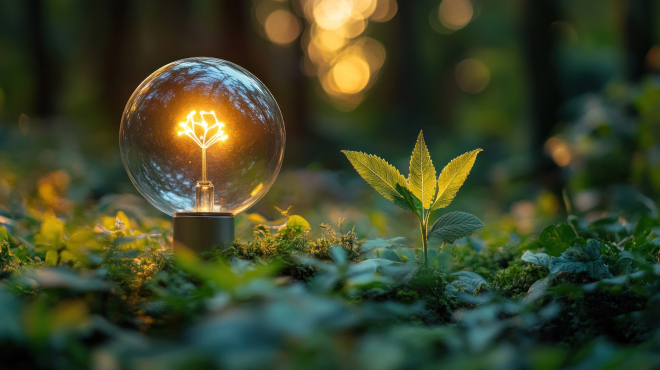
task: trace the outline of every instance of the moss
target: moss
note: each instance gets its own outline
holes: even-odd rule
[[[326,235],[315,240],[308,240],[308,230],[299,235],[292,229],[285,229],[273,235],[267,227],[255,227],[255,239],[247,242],[235,241],[227,250],[220,247],[211,248],[201,253],[200,257],[205,260],[215,261],[226,260],[233,256],[245,260],[259,260],[267,262],[275,260],[287,260],[291,261],[291,257],[301,253],[323,260],[330,260],[329,248],[334,245],[341,245],[347,250],[349,262],[361,259],[357,250],[357,238],[353,229],[343,234],[341,230],[343,219],[338,222],[338,232],[334,231],[331,225],[321,224],[320,227]]]
[[[498,247],[492,248],[488,248],[482,251],[477,251],[469,245],[457,246],[451,249],[451,254],[453,258],[453,263],[452,270],[456,271],[463,270],[468,270],[476,273],[482,276],[488,281],[492,281],[501,270],[508,268],[511,263],[519,260],[523,252],[522,248],[520,244],[511,242]]]
[[[396,290],[396,300],[399,302],[407,304],[411,304],[419,300],[419,295],[417,291],[412,290],[405,288],[401,289]]]
[[[578,274],[571,274],[561,273],[556,278],[557,284],[574,288],[564,291],[555,289],[554,304],[558,304],[560,314],[540,326],[539,331],[541,340],[561,343],[569,347],[583,346],[599,337],[606,337],[610,340],[622,343],[639,343],[650,338],[649,326],[641,324],[635,313],[642,311],[647,306],[648,298],[635,292],[632,285],[607,287],[588,291],[581,287],[595,281],[586,271]]]
[[[532,285],[537,281],[548,275],[548,270],[538,266],[520,260],[516,260],[510,262],[507,268],[499,271],[494,275],[491,284],[494,290],[502,293],[505,297],[512,298],[518,298],[524,296]]]

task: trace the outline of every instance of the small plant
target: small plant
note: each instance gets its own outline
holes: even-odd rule
[[[354,151],[342,151],[346,156],[360,175],[383,196],[405,210],[413,212],[419,219],[422,238],[424,261],[424,266],[428,268],[428,238],[436,238],[443,241],[443,245],[472,234],[476,230],[483,227],[483,223],[475,216],[464,212],[451,212],[442,216],[428,229],[429,214],[433,211],[448,206],[454,198],[458,190],[462,186],[471,170],[478,154],[483,149],[477,149],[466,153],[452,160],[442,171],[436,181],[436,171],[433,165],[421,131],[420,131],[410,162],[410,173],[407,179],[393,166],[384,160],[376,156]]]

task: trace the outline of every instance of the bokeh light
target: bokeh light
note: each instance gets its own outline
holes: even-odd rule
[[[377,41],[364,35],[370,20],[383,21],[391,19],[397,11],[396,2],[391,0],[302,0],[305,17],[309,23],[308,36],[302,43],[310,63],[314,68],[324,90],[335,102],[338,107],[344,110],[352,110],[364,99],[364,94],[375,81],[385,59],[385,48]]]
[[[533,231],[534,225],[534,219],[536,215],[537,211],[535,206],[533,202],[527,200],[523,200],[518,202],[513,205],[511,210],[511,214],[515,222],[516,228],[518,233],[524,234],[529,233]]]
[[[352,1],[348,0],[322,0],[317,1],[313,9],[313,16],[318,26],[328,30],[334,30],[343,26],[351,19],[352,11]]]
[[[390,20],[396,13],[398,8],[396,0],[296,0],[293,7],[299,10],[306,24],[303,31],[302,20],[294,13],[284,8],[286,4],[268,0],[263,0],[255,7],[255,16],[263,28],[266,38],[276,44],[284,46],[292,44],[302,32],[301,45],[305,55],[299,66],[307,76],[317,76],[323,90],[332,100],[338,108],[347,111],[354,109],[362,102],[366,93],[376,80],[378,73],[386,58],[385,48],[375,39],[365,36],[370,21],[383,22]]]
[[[297,17],[291,12],[287,10],[279,9],[269,14],[265,20],[264,27],[268,39],[274,43],[280,45],[288,45],[297,39],[301,31],[301,24]]]
[[[398,7],[396,0],[379,0],[373,14],[368,18],[375,22],[386,22],[393,18],[397,13]]]
[[[656,71],[660,70],[660,46],[658,45],[654,45],[649,51],[646,56],[645,61],[646,65],[651,69]],[[0,92],[1,94],[1,89]]]
[[[455,75],[457,84],[463,91],[474,94],[483,91],[490,81],[490,71],[484,63],[474,58],[469,58],[462,61],[456,66]]]
[[[471,21],[474,14],[474,9],[470,0],[443,0],[439,7],[438,16],[442,25],[451,30],[458,30],[463,28]]]
[[[332,76],[339,91],[346,94],[355,94],[363,90],[366,86],[369,80],[369,73],[370,71],[368,63],[362,58],[355,54],[353,54],[342,58],[332,67]]]
[[[572,160],[572,155],[569,147],[567,143],[563,140],[557,137],[552,137],[547,140],[545,144],[545,148],[546,152],[550,154],[553,159],[558,166],[563,167],[567,166]]]

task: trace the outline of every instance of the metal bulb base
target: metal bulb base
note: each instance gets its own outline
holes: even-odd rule
[[[234,219],[233,215],[228,213],[206,212],[178,212],[174,214],[173,225],[173,233],[174,249],[182,246],[198,253],[202,252],[207,249],[214,247],[228,248],[233,242],[235,238],[234,233]]]

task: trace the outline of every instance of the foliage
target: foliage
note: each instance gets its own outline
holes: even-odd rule
[[[557,256],[566,250],[576,238],[576,234],[570,225],[566,223],[562,223],[558,225],[560,226],[550,225],[543,229],[543,230],[539,236],[539,242],[543,245],[550,255]]]
[[[436,238],[444,243],[453,243],[458,239],[468,236],[484,226],[482,222],[475,216],[464,212],[452,212],[444,215],[435,222],[429,231],[429,238]]]
[[[654,367],[659,348],[658,301],[660,297],[660,230],[654,202],[637,195],[627,198],[644,206],[612,212],[573,214],[563,220],[537,218],[540,233],[518,233],[511,215],[496,215],[475,235],[467,235],[483,225],[477,218],[461,212],[445,213],[428,231],[427,263],[424,269],[425,252],[398,232],[409,225],[396,213],[389,214],[380,239],[364,238],[364,223],[340,221],[334,225],[308,223],[309,208],[281,209],[265,217],[255,213],[236,218],[241,237],[228,249],[211,249],[198,256],[171,248],[170,221],[149,216],[147,208],[130,195],[110,195],[95,201],[80,196],[73,180],[67,189],[66,172],[57,170],[19,188],[14,175],[6,175],[0,182],[0,354],[7,367],[38,369],[144,369],[362,368],[387,369],[432,368],[642,369]],[[397,183],[393,188],[421,207],[428,181],[413,174],[405,181],[418,195]],[[429,171],[420,142],[413,161],[421,174]],[[321,206],[327,220],[345,216]],[[433,197],[424,212],[432,212]],[[410,186],[413,177],[421,182]]]
[[[428,238],[436,238],[451,243],[458,239],[469,235],[476,230],[484,226],[476,216],[461,212],[457,212],[443,216],[428,230],[428,222],[431,211],[448,206],[454,198],[466,179],[476,159],[477,154],[483,150],[479,149],[464,154],[451,161],[442,171],[436,181],[436,172],[421,131],[410,160],[410,171],[407,181],[396,168],[377,156],[351,151],[343,151],[358,173],[385,198],[416,215],[419,221],[422,238],[422,245],[424,266],[428,268]]]
[[[106,215],[111,206],[58,217],[45,211],[38,219],[3,217],[0,232],[0,310],[5,318],[0,325],[1,355],[14,368],[201,368],[335,368],[340,367],[401,369],[414,367],[487,368],[548,368],[650,368],[659,344],[658,307],[654,303],[660,296],[660,270],[657,266],[660,234],[655,218],[643,213],[629,221],[611,214],[592,222],[572,215],[565,224],[575,236],[557,257],[546,253],[555,246],[545,243],[543,231],[538,239],[501,231],[502,225],[492,225],[478,237],[458,238],[468,232],[454,226],[476,219],[456,211],[440,218],[441,240],[454,243],[450,249],[431,244],[428,253],[429,269],[420,269],[423,250],[408,247],[408,241],[401,237],[359,240],[354,229],[346,230],[342,219],[336,227],[321,224],[322,236],[312,239],[305,218],[280,210],[283,218],[274,222],[253,213],[254,240],[236,242],[229,249],[211,249],[198,257],[184,250],[170,251],[169,224],[121,211]]]

